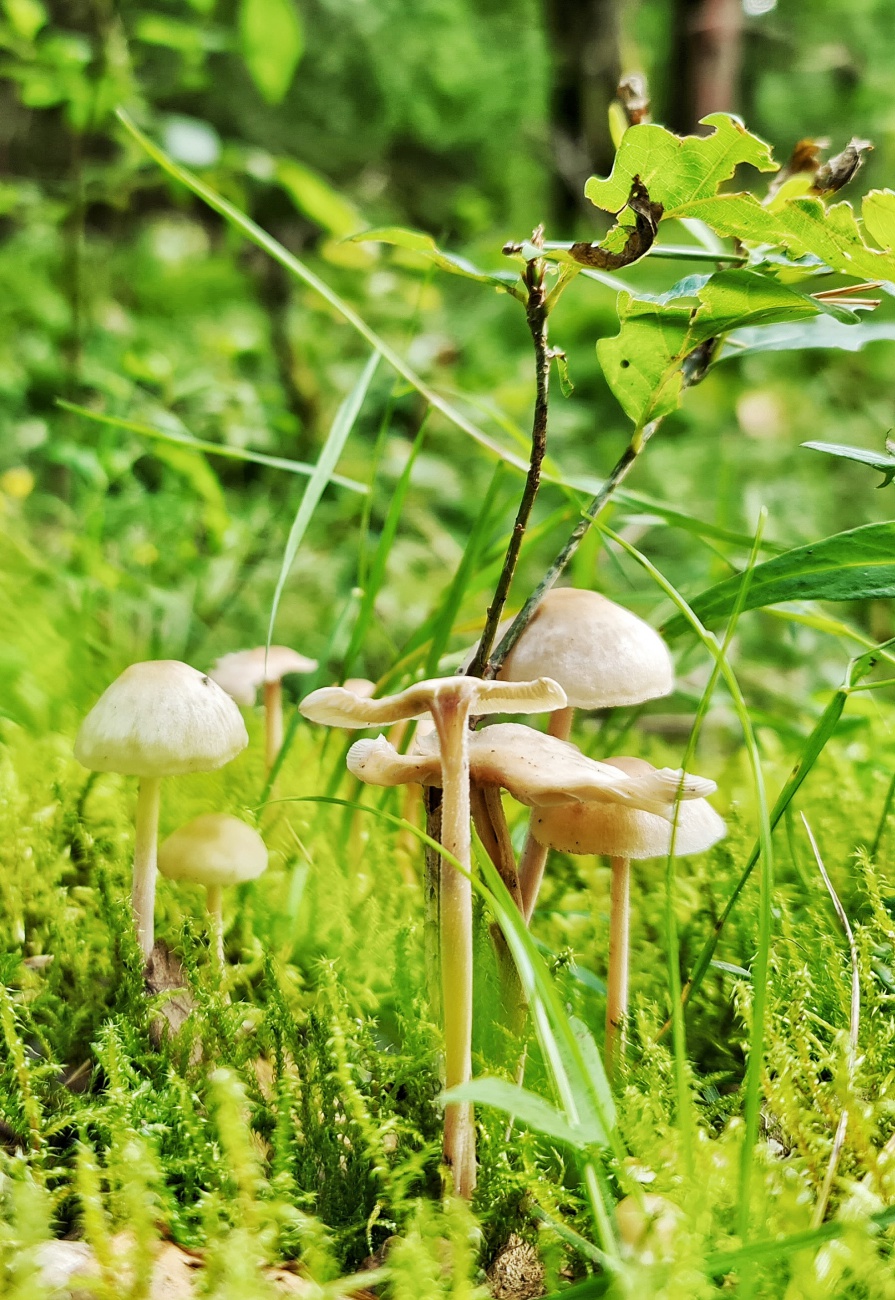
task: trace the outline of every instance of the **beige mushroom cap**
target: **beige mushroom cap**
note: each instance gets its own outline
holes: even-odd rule
[[[361,678],[348,678],[342,684],[343,688],[350,691],[360,698],[371,698],[375,695],[376,689],[376,683],[369,679]]]
[[[609,803],[585,802],[563,804],[540,810],[533,815],[531,826],[533,837],[544,846],[573,854],[593,854],[639,860],[667,855],[671,847],[672,822],[651,812]],[[706,851],[726,834],[725,823],[704,798],[680,803],[675,840],[675,854],[685,855]],[[643,778],[655,771],[651,764],[637,758],[624,757],[605,760],[606,764],[617,768],[632,778]]]
[[[546,673],[565,689],[570,706],[588,709],[633,705],[670,694],[674,687],[674,669],[669,650],[657,632],[633,613],[598,593],[574,588],[554,588],[545,595],[531,620],[503,664],[498,677],[502,680],[526,680]]]
[[[158,868],[169,879],[190,881],[207,886],[229,886],[257,878],[268,866],[268,851],[260,834],[250,826],[236,817],[222,814],[207,814],[198,817],[178,829],[161,844],[158,854]]]
[[[78,761],[91,770],[143,777],[158,777],[217,769],[233,759],[249,742],[241,714],[229,695],[207,676],[183,662],[162,660],[132,664],[108,687],[81,724],[73,750]]]
[[[310,693],[299,706],[302,715],[312,721],[326,725],[352,729],[383,725],[424,717],[440,704],[449,702],[462,703],[474,714],[548,712],[566,706],[566,696],[561,687],[548,678],[522,682],[493,682],[463,675],[419,681],[397,694],[376,699],[362,698],[343,687],[326,687]]]
[[[495,785],[507,790],[517,801],[532,807],[566,806],[570,801],[608,801],[650,811],[664,818],[671,818],[679,788],[684,800],[698,799],[715,790],[714,782],[667,769],[658,770],[645,763],[645,770],[629,774],[616,765],[589,759],[574,745],[517,723],[491,725],[469,736],[470,777],[477,785]],[[388,786],[412,783],[437,786],[441,780],[441,760],[437,735],[423,737],[416,752],[400,755],[383,736],[357,741],[347,753],[348,770],[368,784]]]
[[[317,661],[304,656],[288,647],[272,645],[268,648],[264,646],[227,654],[217,659],[208,675],[239,704],[247,708],[254,704],[258,687],[265,683],[276,683],[289,673],[308,673],[317,669]]]

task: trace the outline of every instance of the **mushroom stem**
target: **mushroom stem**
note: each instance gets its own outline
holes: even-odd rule
[[[614,1075],[625,1050],[625,1028],[628,1006],[629,933],[630,907],[630,859],[615,856],[611,862],[609,961],[605,1047],[606,1070],[610,1077]]]
[[[134,866],[132,893],[132,907],[139,945],[146,959],[151,954],[154,943],[154,908],[157,870],[157,851],[161,777],[143,777],[139,780],[135,828]]]
[[[573,706],[568,706],[554,711],[549,715],[548,728],[548,734],[561,740],[568,741],[570,737],[575,711]]]
[[[223,897],[223,888],[221,884],[207,885],[206,891],[207,897],[207,908],[210,917],[215,944],[215,952],[219,971],[223,970],[225,961],[224,944],[223,909],[222,903]]]
[[[265,713],[266,745],[266,764],[268,772],[272,769],[283,743],[283,734],[282,682],[278,681],[264,681],[263,690]]]
[[[446,1084],[447,1090],[470,1081],[473,998],[472,897],[471,879],[448,860],[443,860],[440,878],[440,928]],[[431,706],[442,754],[442,847],[469,873],[471,869],[470,798],[468,732],[469,698],[459,693],[444,692]],[[476,1185],[474,1110],[470,1102],[449,1103],[445,1109],[443,1154],[453,1172],[454,1193],[469,1200]]]
[[[538,843],[533,836],[530,826],[519,862],[519,879],[523,902],[523,914],[527,924],[530,924],[541,886],[547,860],[548,848]],[[548,734],[560,740],[569,741],[574,715],[574,707],[568,706],[556,710],[549,715]]]

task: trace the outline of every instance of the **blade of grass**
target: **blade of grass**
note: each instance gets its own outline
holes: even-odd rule
[[[310,479],[306,487],[288,538],[278,579],[272,601],[267,640],[269,646],[272,640],[275,621],[283,591],[298,550],[326,487],[331,480],[335,467],[358,416],[379,361],[379,353],[373,352],[356,384],[339,408]]]
[[[847,1067],[847,1077],[849,1090],[853,1087],[858,1053],[860,1018],[860,972],[858,952],[853,932],[848,917],[826,870],[819,848],[807,819],[802,812],[801,818],[818,868],[848,942],[851,968],[851,989]],[[812,1218],[812,1227],[817,1228],[822,1224],[845,1139],[848,1121],[848,1107],[844,1105],[837,1128],[825,1177]]]
[[[57,399],[56,405],[63,409],[97,423],[203,453],[278,469],[301,475],[310,476],[314,471],[314,466],[308,463],[217,443],[196,438],[191,435],[162,429],[131,420],[101,414],[62,399]],[[332,474],[331,482],[366,496],[371,489],[360,482],[337,474]]]
[[[480,570],[480,561],[487,534],[493,523],[496,502],[500,495],[506,472],[502,464],[498,463],[471,531],[460,563],[446,593],[433,617],[431,644],[424,672],[426,676],[434,675],[437,671],[439,660],[447,648],[456,617],[472,580]]]
[[[888,659],[895,642],[893,638],[864,655],[850,661],[844,685],[834,694],[808,739],[797,763],[779,795],[770,814],[770,829],[775,829],[795,795],[813,768],[835,730],[853,686],[882,659]],[[685,1006],[698,990],[710,965],[724,926],[759,859],[762,847],[760,841],[754,846],[741,875],[698,958],[681,996]],[[663,1028],[659,1036],[663,1036],[671,1026],[670,1020]]]
[[[364,643],[376,601],[385,578],[389,554],[396,537],[404,504],[409,487],[414,466],[424,441],[428,417],[428,412],[421,424],[400,477],[393,490],[379,540],[373,558],[350,641],[343,660],[341,676],[343,680],[351,675],[351,670]]]
[[[680,953],[675,913],[675,853],[681,802],[679,797],[675,806],[670,847],[665,870],[665,923],[667,955],[672,1012],[672,1028],[679,1124],[681,1128],[687,1171],[692,1179],[694,1173],[694,1135],[691,1122],[691,1098],[688,1083],[684,1016],[681,997]],[[707,713],[729,651],[745,601],[750,578],[760,555],[762,537],[767,515],[764,509],[760,515],[749,559],[743,574],[743,584],[696,712],[682,761],[683,771],[689,771]]]
[[[887,792],[881,812],[870,853],[871,858],[876,862],[889,815],[895,798],[895,774],[893,774]]]
[[[337,312],[433,407],[482,446],[523,472],[528,470],[527,461],[501,447],[455,407],[427,385],[387,342],[372,330],[358,313],[309,268],[248,217],[188,170],[180,166],[139,129],[124,110],[119,108],[116,115],[129,134],[162,169],[187,188],[287,270],[314,290]]]
[[[753,1154],[758,1132],[761,1068],[763,1056],[772,920],[773,863],[771,834],[761,762],[747,706],[736,677],[715,636],[707,631],[685,600],[651,562],[632,545],[597,520],[596,526],[635,560],[674,603],[720,668],[732,700],[743,735],[758,805],[760,858],[762,870],[757,951],[753,971],[753,1017],[745,1095],[745,1127],[738,1202],[738,1233],[744,1242],[748,1236]],[[672,1016],[681,1014],[679,999]]]

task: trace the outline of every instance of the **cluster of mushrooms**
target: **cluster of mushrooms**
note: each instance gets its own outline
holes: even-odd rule
[[[640,704],[673,691],[673,665],[662,637],[632,613],[595,592],[560,588],[547,594],[494,681],[463,674],[416,683],[397,695],[373,700],[336,686],[313,691],[299,707],[311,721],[344,728],[366,728],[430,717],[435,729],[418,738],[411,753],[399,754],[384,735],[356,742],[347,755],[348,770],[365,782],[386,787],[410,783],[442,788],[441,841],[446,857],[441,871],[439,920],[446,1084],[449,1090],[471,1079],[472,967],[471,820],[527,923],[534,912],[549,850],[609,856],[612,866],[606,1040],[606,1062],[611,1071],[620,1051],[627,1010],[630,861],[706,850],[724,835],[724,823],[704,799],[716,789],[714,781],[654,766],[636,757],[590,760],[569,739],[575,708],[594,709]],[[444,1155],[459,1195],[470,1197],[476,1182],[474,1117],[470,1103],[451,1103],[445,1110]],[[516,864],[500,791],[532,809],[528,838]],[[472,731],[470,721],[488,714],[551,713],[547,734],[517,723],[497,723]]]
[[[176,831],[158,848],[161,778],[218,769],[236,757],[248,745],[248,735],[237,705],[253,706],[259,686],[264,692],[267,770],[271,769],[283,742],[282,678],[289,673],[312,672],[318,664],[286,647],[272,646],[222,656],[208,675],[174,659],[131,664],[106,690],[81,724],[73,752],[80,763],[90,770],[139,777],[135,833],[132,906],[138,942],[147,960],[154,947],[154,910],[157,870],[169,878],[202,884],[206,889],[218,963],[224,965],[223,888],[257,878],[268,866],[268,852],[260,833],[243,821],[227,814],[203,814]]]
[[[659,634],[629,611],[595,592],[559,588],[547,594],[494,681],[458,674],[415,683],[396,695],[372,699],[372,683],[357,680],[313,691],[299,709],[311,721],[345,729],[367,729],[424,720],[408,753],[400,753],[384,735],[357,740],[346,756],[350,772],[369,785],[438,787],[442,790],[439,922],[446,1088],[452,1089],[471,1080],[473,986],[471,822],[527,924],[533,915],[550,848],[566,853],[604,855],[612,861],[605,1053],[610,1073],[623,1050],[628,998],[628,944],[631,860],[704,851],[724,835],[724,823],[706,801],[715,782],[623,755],[596,762],[569,741],[574,708],[594,710],[642,704],[673,691],[673,665]],[[281,679],[285,673],[313,671],[317,664],[281,646],[223,656],[208,676],[173,660],[132,665],[109,687],[81,726],[74,753],[87,768],[139,776],[133,891],[134,922],[144,955],[152,951],[156,867],[170,877],[206,885],[219,962],[223,963],[222,888],[262,874],[268,853],[257,831],[236,818],[210,813],[197,818],[156,848],[161,777],[222,767],[247,745],[247,732],[235,702],[251,705],[260,686],[265,692],[267,769],[272,768],[283,741]],[[477,1184],[473,1105],[452,1102],[445,1107],[443,1151],[457,1194],[469,1198]],[[511,840],[501,791],[531,809],[527,838],[517,863]],[[474,730],[486,715],[550,713],[547,733],[523,724],[498,722]]]

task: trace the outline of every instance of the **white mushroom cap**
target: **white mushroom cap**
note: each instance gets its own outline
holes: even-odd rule
[[[132,664],[105,691],[81,725],[73,750],[78,761],[89,769],[142,777],[159,777],[216,769],[231,761],[249,742],[242,716],[231,698],[206,675],[180,661],[162,660]]]
[[[469,735],[470,776],[477,785],[496,785],[509,791],[520,803],[538,808],[560,805],[565,808],[570,801],[608,801],[650,811],[662,818],[671,818],[679,788],[683,800],[698,800],[715,790],[715,782],[668,769],[657,770],[648,764],[630,774],[614,764],[588,759],[576,746],[520,724],[507,723],[490,726]],[[416,750],[402,756],[381,736],[356,742],[348,752],[347,763],[351,773],[369,784],[388,786],[411,783],[437,786],[441,780],[441,760],[437,735],[427,735]]]
[[[588,802],[563,804],[539,810],[533,815],[531,826],[533,837],[541,844],[570,854],[594,854],[639,860],[667,855],[671,847],[672,823],[661,816],[618,804]],[[703,798],[680,803],[675,840],[675,854],[686,855],[705,851],[724,836],[726,828],[722,819]],[[651,764],[636,758],[623,757],[606,760],[606,764],[617,768],[632,777],[645,776],[654,771]]]
[[[326,725],[349,729],[385,725],[426,716],[439,701],[462,700],[473,714],[548,712],[566,706],[566,695],[557,683],[547,678],[530,681],[497,682],[460,675],[417,682],[398,694],[375,699],[363,698],[342,687],[325,687],[311,693],[299,704],[300,712],[309,720]]]
[[[250,826],[236,817],[222,814],[207,814],[198,817],[178,829],[161,844],[158,855],[158,866],[163,875],[173,880],[187,880],[207,886],[230,886],[254,879],[261,875],[268,865],[268,851],[260,834]]]
[[[500,680],[525,680],[547,674],[565,689],[570,706],[588,709],[633,705],[670,694],[674,687],[673,665],[669,650],[657,632],[633,613],[598,593],[574,588],[554,588],[545,595],[531,620],[503,664],[499,676]]]
[[[286,674],[313,672],[317,667],[317,662],[287,647],[275,645],[226,654],[217,660],[208,674],[239,704],[249,708],[254,704],[258,687],[265,683],[279,682]]]

